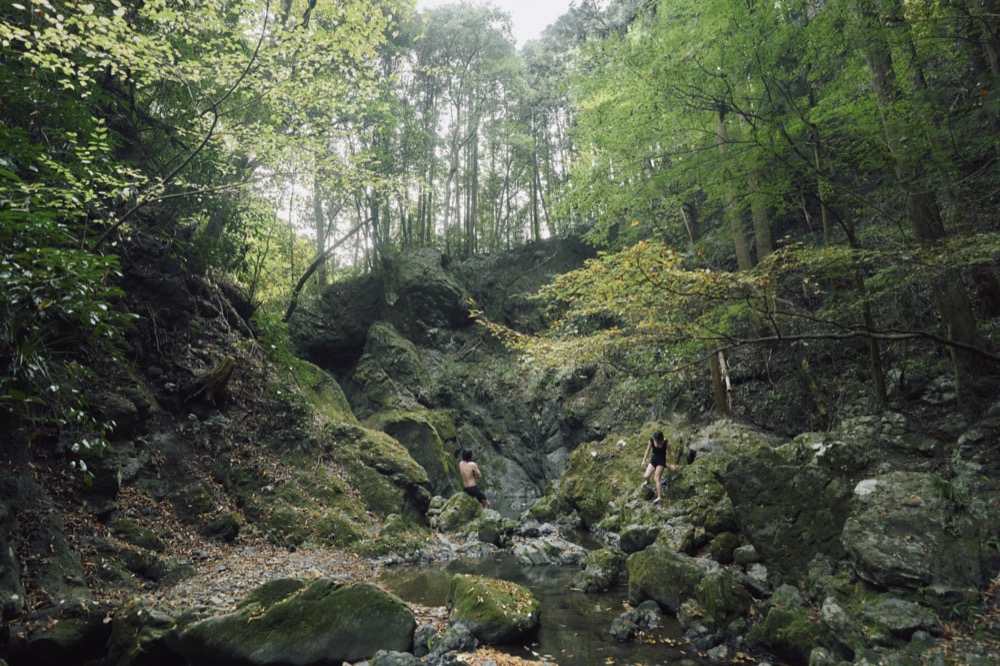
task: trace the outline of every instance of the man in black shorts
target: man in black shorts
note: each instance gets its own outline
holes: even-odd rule
[[[482,476],[477,464],[472,461],[472,450],[462,450],[462,459],[459,465],[459,469],[462,479],[464,492],[478,500],[484,509],[489,508],[490,504],[486,497],[478,486],[478,481]]]

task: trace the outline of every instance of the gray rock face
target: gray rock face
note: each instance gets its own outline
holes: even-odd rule
[[[372,585],[343,585],[328,579],[319,579],[292,595],[264,608],[258,603],[248,604],[235,613],[205,619],[182,629],[177,638],[177,650],[193,665],[257,664],[261,665],[304,666],[356,661],[369,658],[381,649],[390,652],[408,652],[412,650],[416,624],[413,614],[402,601]]]
[[[843,530],[843,543],[859,575],[879,587],[915,591],[919,588],[960,589],[977,588],[982,581],[983,573],[980,560],[981,528],[976,518],[964,510],[951,498],[952,487],[934,474],[897,472],[874,479],[865,479],[855,489],[852,513]]]
[[[820,467],[788,464],[779,456],[762,452],[754,456],[741,456],[734,459],[727,468],[725,487],[737,512],[744,533],[773,572],[792,581],[801,578],[813,557],[822,553],[838,559],[844,554],[840,536],[848,512],[850,492],[845,484]]]

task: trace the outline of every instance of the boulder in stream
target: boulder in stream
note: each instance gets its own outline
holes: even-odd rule
[[[539,602],[529,590],[512,582],[458,573],[451,580],[448,597],[449,619],[452,624],[464,624],[476,639],[485,644],[506,644],[527,642],[536,635],[539,627],[541,610]]]
[[[416,624],[412,611],[400,599],[370,584],[347,585],[322,577],[277,602],[269,595],[258,595],[235,612],[198,621],[180,631],[177,637],[177,649],[193,666],[230,664],[285,665],[293,664],[302,666],[356,661],[372,657],[378,651],[411,652]]]

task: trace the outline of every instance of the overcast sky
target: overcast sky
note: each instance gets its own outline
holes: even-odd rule
[[[526,41],[537,38],[546,27],[554,22],[560,16],[568,11],[571,0],[476,0],[484,3],[493,5],[511,14],[513,19],[513,33],[518,47],[523,46]],[[461,0],[417,0],[417,10],[448,4],[456,4]]]

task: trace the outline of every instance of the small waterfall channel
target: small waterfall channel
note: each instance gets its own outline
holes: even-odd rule
[[[634,642],[618,643],[610,634],[611,623],[627,609],[627,587],[620,586],[601,594],[584,594],[569,588],[577,568],[562,566],[525,566],[507,551],[494,556],[458,560],[436,565],[403,565],[386,568],[379,577],[380,584],[406,601],[432,607],[446,606],[450,579],[457,573],[472,574],[511,581],[530,589],[542,606],[540,631],[535,642],[527,646],[506,646],[501,650],[520,658],[566,666],[592,666],[601,664],[684,665],[692,666],[703,662],[680,649],[683,644],[681,628],[673,617],[664,614],[663,625]],[[564,535],[589,549],[599,547],[588,533]]]

